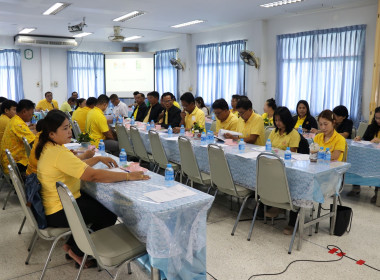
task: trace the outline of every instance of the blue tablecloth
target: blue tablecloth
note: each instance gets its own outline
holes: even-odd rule
[[[123,222],[140,241],[145,243],[151,264],[162,271],[168,279],[206,279],[206,227],[207,211],[212,205],[213,197],[202,192],[192,189],[196,195],[164,203],[157,203],[144,196],[144,193],[166,188],[164,182],[164,177],[150,172],[151,180],[145,181],[133,181],[114,183],[98,183],[82,182],[81,188],[87,193],[121,218]],[[98,164],[94,168],[105,168],[104,164]]]

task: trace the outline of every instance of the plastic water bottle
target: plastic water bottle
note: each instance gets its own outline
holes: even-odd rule
[[[172,125],[169,125],[168,130],[168,136],[171,137],[173,136],[173,130],[171,126]]]
[[[151,129],[154,129],[155,128],[155,124],[154,120],[151,120],[150,125]]]
[[[291,154],[290,147],[287,147],[287,148],[284,154],[284,160],[285,166],[291,166]]]
[[[134,105],[130,108],[132,109],[132,114],[134,112],[135,106]]]
[[[130,125],[135,125],[135,120],[133,115],[130,122]]]
[[[115,115],[113,115],[113,125],[116,125],[117,119]]]
[[[240,139],[239,141],[238,148],[240,153],[243,153],[245,149],[245,143],[243,139]]]
[[[302,136],[303,132],[302,125],[299,125],[298,130],[298,134],[299,132]]]
[[[325,156],[324,148],[322,147],[320,147],[320,149],[318,153],[317,162],[318,164],[322,164],[324,162]]]
[[[184,125],[181,125],[180,130],[180,136],[184,136],[185,134],[185,129]]]
[[[98,147],[99,152],[103,157],[105,154],[105,145],[103,139],[100,139],[100,141]]]
[[[209,144],[213,144],[214,142],[214,135],[212,131],[208,131],[207,134],[207,143]]]
[[[149,131],[151,128],[149,121],[146,125],[146,131]]]
[[[326,148],[325,156],[324,160],[326,165],[329,165],[331,161],[331,153],[329,148]]]
[[[214,111],[211,115],[212,120],[214,121],[215,120],[215,116]]]
[[[31,124],[36,124],[37,122],[37,117],[34,113],[31,119]]]
[[[269,139],[267,139],[265,147],[265,151],[270,152],[272,151],[272,147],[271,140]]]
[[[205,132],[203,131],[201,135],[201,145],[207,145],[207,137]]]
[[[174,171],[171,164],[169,164],[171,163],[167,164],[167,166],[165,170],[165,184],[168,188],[169,187],[174,185]]]
[[[123,124],[123,121],[124,119],[122,115],[119,115],[118,119],[118,123]]]
[[[119,166],[122,167],[126,168],[127,166],[127,155],[124,148],[122,148],[119,155]]]

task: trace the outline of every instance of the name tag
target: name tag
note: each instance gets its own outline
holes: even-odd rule
[[[196,117],[194,116],[192,116],[192,121],[196,121]]]

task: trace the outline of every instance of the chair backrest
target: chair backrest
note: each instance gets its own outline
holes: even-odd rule
[[[120,151],[123,147],[128,155],[131,156],[136,156],[132,145],[129,138],[127,130],[124,126],[120,124],[116,124],[115,128],[118,139],[119,147]]]
[[[256,190],[255,194],[256,198],[260,197],[261,202],[267,205],[284,209],[290,210],[294,210],[289,190],[287,178],[285,168],[284,162],[278,156],[271,153],[262,153],[257,157],[256,166]]]
[[[265,140],[266,142],[272,130],[275,129],[273,126],[267,126],[265,129]]]
[[[77,135],[77,132],[74,127],[74,124],[71,118],[68,118],[69,123],[72,129],[73,135],[75,139],[77,139],[79,135],[78,133]]]
[[[356,137],[357,133],[356,129],[355,128],[355,127],[352,128],[351,139],[354,139]]]
[[[230,193],[231,191],[235,192],[236,196],[239,196],[236,190],[236,187],[232,179],[230,169],[223,150],[220,146],[211,143],[208,147],[208,155],[210,170],[211,181],[213,185],[215,185],[219,190],[223,192],[227,191]]]
[[[19,177],[20,181],[23,182],[22,176],[20,171],[19,170],[19,169],[13,157],[8,149],[5,150],[9,163],[18,177]]]
[[[346,141],[345,142],[345,151],[344,152],[342,161],[345,162],[347,162],[348,149],[348,145]]]
[[[179,152],[180,152],[181,168],[182,172],[186,174],[191,180],[203,183],[202,177],[198,166],[197,160],[196,160],[192,145],[189,139],[183,136],[179,136],[178,138]]]
[[[149,132],[149,137],[152,153],[153,158],[156,163],[157,164],[162,168],[166,168],[166,165],[169,163],[166,154],[159,136],[159,132],[151,130]]]
[[[76,201],[71,192],[66,185],[61,182],[57,182],[56,185],[58,194],[60,199],[73,236],[76,243],[80,250],[86,254],[94,256],[98,262],[101,261],[98,257],[94,244],[91,238],[84,220]]]
[[[131,126],[130,129],[130,134],[132,142],[136,156],[140,158],[142,160],[148,162],[150,162],[150,160],[140,134],[138,130],[135,126]]]
[[[26,153],[27,157],[29,158],[31,151],[31,149],[30,145],[25,137],[22,137],[22,139]]]
[[[68,117],[70,121],[72,118],[71,114],[69,112],[65,112],[65,113]]]
[[[79,136],[81,134],[81,130],[79,126],[79,125],[75,119],[73,122],[73,130],[75,135],[75,133]]]
[[[216,132],[216,121],[213,121],[211,124],[210,130],[214,132]]]
[[[364,134],[368,126],[368,123],[364,122],[360,122],[359,125],[357,132],[357,136],[363,137]]]

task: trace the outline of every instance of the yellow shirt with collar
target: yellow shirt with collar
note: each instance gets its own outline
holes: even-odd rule
[[[273,124],[273,116],[270,118],[269,118],[267,113],[263,113],[262,116],[262,117],[265,122],[265,119],[268,119],[269,121],[268,125],[271,126],[273,126],[274,122]]]
[[[195,105],[195,108],[191,114],[190,115],[187,111],[186,113],[185,120],[185,129],[190,130],[193,126],[194,122],[197,122],[199,126],[205,128],[205,117],[204,112],[197,107]]]
[[[342,161],[343,159],[343,155],[345,151],[346,143],[346,139],[341,135],[334,130],[334,132],[331,138],[326,142],[324,140],[324,134],[322,133],[317,134],[314,139],[314,142],[318,144],[320,147],[324,147],[324,151],[328,148],[329,148],[331,153],[332,153],[336,150],[343,152],[339,155],[338,161]]]
[[[7,174],[9,173],[8,166],[9,162],[4,149],[8,149],[12,155],[16,163],[19,163],[25,166],[28,164],[28,160],[24,146],[23,142],[22,137],[26,138],[29,144],[35,141],[35,136],[24,121],[16,114],[10,121],[6,128],[2,139],[1,146],[1,161],[4,172]]]
[[[84,132],[86,128],[86,121],[88,112],[92,109],[86,106],[82,108],[80,107],[78,107],[73,113],[72,118],[73,122],[74,120],[78,123],[80,130],[81,128],[81,132]]]
[[[58,103],[57,101],[53,99],[51,104],[46,99],[42,99],[44,100],[39,101],[37,105],[36,106],[36,110],[50,110],[48,111],[55,109],[59,109]],[[54,104],[54,108],[53,106]]]
[[[246,123],[243,118],[239,118],[238,121],[237,128],[237,132],[242,133],[244,138],[248,137],[253,134],[258,136],[254,144],[264,146],[265,144],[265,139],[264,122],[261,116],[253,112],[249,119],[248,119]]]
[[[77,157],[69,150],[64,146],[49,142],[45,145],[37,164],[37,177],[41,184],[41,195],[42,201],[46,215],[51,215],[63,209],[56,187],[56,182],[61,181],[70,189],[75,199],[79,198],[81,196],[80,189],[80,178],[85,171],[88,165]]]
[[[300,125],[302,126],[306,118],[306,116],[302,118],[300,118],[299,115],[296,123],[294,127],[294,128],[298,129]]]
[[[60,110],[64,112],[71,112],[72,110],[72,106],[71,108],[70,104],[66,101],[61,105]]]
[[[173,101],[173,105],[180,109],[181,109],[180,105],[177,101]]]
[[[90,138],[92,138],[91,144],[95,145],[97,148],[101,138],[102,139],[105,140],[106,138],[103,133],[109,131],[109,127],[107,121],[107,120],[102,110],[97,107],[95,107],[89,111],[87,115],[86,126],[86,127],[85,131],[89,133]]]
[[[6,115],[4,114],[3,113],[0,117],[0,144],[2,139],[2,138],[5,131],[6,127],[9,123],[11,119]]]
[[[216,120],[216,133],[218,133],[220,129],[223,129],[231,131],[235,131],[237,130],[238,118],[236,115],[230,112],[228,117],[227,118],[224,122],[221,122],[217,117]]]
[[[287,147],[293,148],[297,148],[299,147],[299,143],[301,138],[299,133],[294,129],[288,134],[286,132],[281,135],[280,136],[279,129],[276,133],[276,129],[273,129],[270,134],[268,138],[269,139],[271,140],[272,146],[273,147],[283,150],[286,150]]]
[[[235,111],[232,110],[234,109],[230,109],[230,112],[235,115],[239,118],[240,118],[237,110]]]

